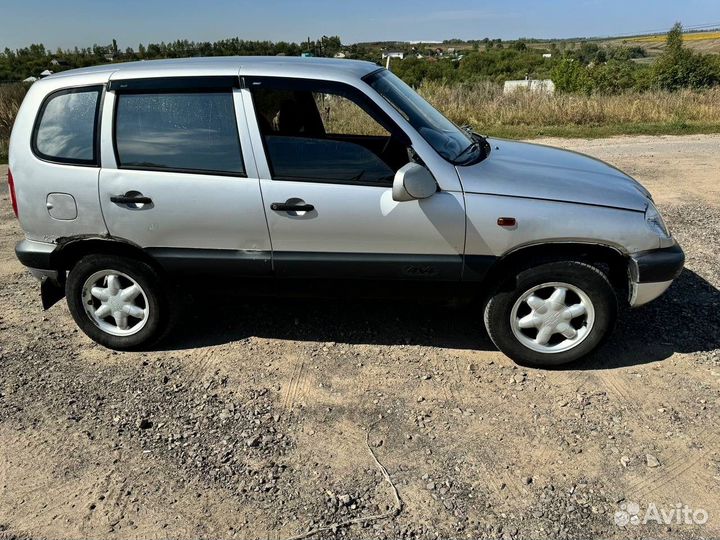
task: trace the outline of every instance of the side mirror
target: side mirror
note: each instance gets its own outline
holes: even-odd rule
[[[434,178],[428,169],[416,163],[410,162],[398,170],[394,177],[392,189],[392,198],[396,201],[407,201],[427,198],[433,195],[437,190],[437,184]]]

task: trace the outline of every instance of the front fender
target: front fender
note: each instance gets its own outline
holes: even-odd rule
[[[660,247],[658,238],[646,227],[643,212],[606,207],[554,201],[482,194],[466,194],[467,222],[466,255],[488,255],[500,257],[525,246],[548,243],[579,243],[603,245],[614,249],[624,255],[631,253],[656,249]],[[517,223],[512,227],[498,226],[499,217],[514,217]]]

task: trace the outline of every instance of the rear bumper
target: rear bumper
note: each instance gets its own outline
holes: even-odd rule
[[[18,259],[23,265],[31,269],[54,271],[58,270],[52,265],[52,257],[56,248],[55,244],[48,243],[25,239],[17,243],[15,248],[15,252]]]
[[[685,260],[684,251],[676,244],[670,247],[642,252],[631,255],[629,265],[629,290],[630,294],[629,301],[631,307],[636,307],[652,301],[665,292],[675,278],[679,276],[683,268]]]
[[[53,254],[56,248],[55,244],[35,241],[26,239],[17,243],[15,249],[16,255],[20,262],[27,267],[30,271],[41,283],[41,296],[43,308],[47,309],[64,297],[64,290],[65,272],[60,272],[53,263]]]

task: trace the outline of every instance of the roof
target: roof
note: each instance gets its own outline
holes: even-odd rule
[[[326,77],[332,75],[339,78],[358,78],[378,69],[379,66],[371,62],[341,59],[276,56],[234,56],[230,57],[198,57],[179,59],[153,60],[109,64],[63,71],[46,79],[83,75],[107,73],[111,79],[175,76],[185,75],[186,76],[215,74],[220,75],[278,75],[313,78],[319,76]]]

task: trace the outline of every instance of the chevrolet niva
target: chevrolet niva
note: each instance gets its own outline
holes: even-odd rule
[[[170,291],[177,278],[212,273],[227,288],[254,278],[309,280],[417,281],[458,284],[483,301],[479,315],[496,347],[516,361],[530,365],[557,365],[578,359],[597,347],[613,327],[620,302],[639,307],[662,294],[683,269],[684,256],[645,189],[628,175],[597,159],[544,146],[487,138],[453,124],[389,71],[369,62],[283,57],[236,57],[169,60],[116,64],[62,72],[33,83],[20,109],[10,140],[8,180],[13,207],[26,236],[16,247],[17,258],[39,279],[45,309],[64,296],[77,325],[94,341],[117,350],[149,346],[165,332],[176,309]]]

